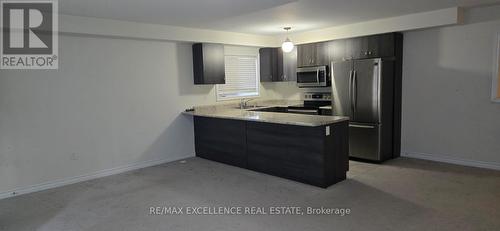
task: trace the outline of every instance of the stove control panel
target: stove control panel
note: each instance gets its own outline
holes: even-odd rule
[[[332,99],[331,97],[331,93],[304,93],[304,100],[307,101],[327,101]]]

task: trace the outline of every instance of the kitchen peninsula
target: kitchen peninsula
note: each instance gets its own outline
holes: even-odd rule
[[[210,106],[196,107],[191,111],[183,112],[194,117],[195,149],[198,157],[273,175],[325,188],[345,179],[348,168],[348,117],[311,115],[278,112],[258,111],[267,108],[277,107],[284,108],[292,105],[286,102],[279,103],[269,103],[265,106],[257,107],[240,108],[236,105]]]

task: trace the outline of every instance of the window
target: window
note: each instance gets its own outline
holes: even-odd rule
[[[228,100],[259,96],[259,85],[258,72],[257,68],[258,64],[257,56],[243,55],[225,55],[225,69],[226,83],[217,85],[216,88],[217,96],[217,100]]]

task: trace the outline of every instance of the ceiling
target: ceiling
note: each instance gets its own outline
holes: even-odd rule
[[[284,33],[282,27],[287,26],[292,26],[292,31],[295,32],[349,24],[371,20],[459,6],[469,7],[489,4],[500,3],[500,0],[139,0],[66,0],[58,2],[61,14],[112,19],[186,27],[269,35]]]

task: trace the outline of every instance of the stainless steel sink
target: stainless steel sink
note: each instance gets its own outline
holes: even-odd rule
[[[265,107],[265,106],[249,105],[247,106],[242,107],[238,106],[233,108],[240,109],[246,109],[244,110],[249,109],[257,109]]]
[[[286,113],[288,108],[286,107],[268,107],[264,108],[257,108],[249,111],[253,111],[270,112],[277,112]]]

